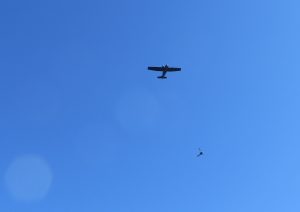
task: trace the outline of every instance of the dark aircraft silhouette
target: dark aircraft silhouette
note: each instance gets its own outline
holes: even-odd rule
[[[167,77],[165,76],[167,72],[170,72],[181,71],[181,68],[168,67],[168,65],[164,65],[166,66],[156,67],[148,67],[148,70],[155,71],[161,71],[162,73],[162,75],[157,77],[157,78],[162,79],[166,79]]]
[[[198,151],[199,149],[199,154],[198,152],[197,157],[199,157],[203,155],[203,153],[201,149],[199,147]]]

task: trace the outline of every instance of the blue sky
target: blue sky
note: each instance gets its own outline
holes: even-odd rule
[[[97,1],[93,0],[83,1],[11,1],[5,0],[0,3],[0,191],[0,211],[28,212],[103,211],[151,212],[156,211],[208,211],[250,212],[255,211],[299,211],[300,181],[299,162],[300,118],[299,81],[300,29],[299,2],[291,0],[263,1],[223,1],[219,0],[207,1],[154,0],[150,1]],[[182,66],[182,72],[169,74],[167,80],[156,80],[157,73],[146,71],[147,65],[163,65]],[[201,159],[196,157],[198,146],[205,152]]]

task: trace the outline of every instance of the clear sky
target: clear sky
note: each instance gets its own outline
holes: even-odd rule
[[[300,29],[299,0],[227,0],[150,0],[63,0],[41,1],[1,0],[0,5],[0,212],[15,212],[99,212],[103,211],[126,212],[195,212],[204,211],[209,212],[300,211],[300,84]],[[165,64],[182,67],[182,72],[168,74],[168,80],[157,80],[157,73],[146,70],[147,66]],[[203,157],[197,158],[198,146],[204,151]]]

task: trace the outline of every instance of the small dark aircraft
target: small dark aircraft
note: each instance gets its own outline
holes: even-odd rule
[[[167,77],[165,76],[167,72],[170,72],[181,71],[181,68],[168,67],[168,65],[164,65],[166,66],[156,67],[148,67],[148,70],[155,71],[161,71],[162,73],[162,75],[157,77],[157,78],[162,79],[166,79]]]
[[[203,152],[199,147],[198,151],[199,149],[199,154],[198,152],[197,157],[199,157],[203,155]]]

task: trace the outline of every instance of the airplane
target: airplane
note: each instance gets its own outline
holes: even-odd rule
[[[165,76],[167,72],[170,72],[181,71],[181,68],[178,68],[170,67],[167,65],[159,67],[151,67],[153,66],[148,67],[148,70],[155,71],[161,71],[162,73],[162,75],[157,77],[157,78],[162,79],[166,79],[167,77]]]
[[[203,153],[201,149],[199,147],[198,151],[199,149],[199,154],[198,152],[197,157],[199,157],[203,155]]]

